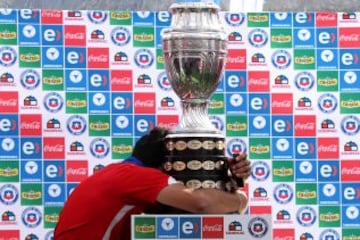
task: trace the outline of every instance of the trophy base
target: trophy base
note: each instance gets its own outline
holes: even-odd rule
[[[226,190],[226,187],[230,180],[228,173],[228,168],[225,153],[225,139],[221,134],[201,133],[171,133],[165,139],[168,152],[165,163],[163,165],[163,171],[172,176],[177,180],[183,182],[185,186],[192,189],[207,188],[212,188]]]

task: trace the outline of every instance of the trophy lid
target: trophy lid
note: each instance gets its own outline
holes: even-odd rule
[[[186,9],[189,11],[194,11],[204,9],[212,9],[215,11],[219,11],[220,9],[219,5],[214,2],[214,0],[177,0],[175,4],[174,2],[170,7],[171,12],[172,12],[176,9]]]

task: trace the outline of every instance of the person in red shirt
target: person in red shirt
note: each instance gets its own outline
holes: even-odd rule
[[[237,212],[241,212],[245,209],[248,200],[245,194],[241,192],[231,193],[222,190],[210,189],[203,189],[191,190],[160,170],[165,158],[165,145],[164,138],[168,132],[167,129],[156,127],[139,139],[135,145],[131,157],[120,163],[112,163],[80,183],[69,196],[60,214],[59,220],[54,232],[54,240],[78,240],[83,239],[90,240],[120,240],[126,240],[131,238],[131,215],[139,214],[160,204],[183,210],[191,213],[204,214],[221,214]],[[231,171],[238,177],[248,178],[250,171],[250,161],[243,155],[236,160],[241,160],[231,165]]]

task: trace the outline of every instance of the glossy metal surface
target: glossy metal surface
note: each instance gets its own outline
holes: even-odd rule
[[[195,2],[191,3],[176,3],[171,6],[172,18],[171,28],[164,32],[163,37],[163,51],[166,71],[170,82],[175,92],[181,100],[183,112],[178,126],[174,132],[216,132],[207,115],[209,98],[218,86],[224,69],[227,51],[227,41],[226,34],[222,26],[218,15],[219,7],[211,3]]]

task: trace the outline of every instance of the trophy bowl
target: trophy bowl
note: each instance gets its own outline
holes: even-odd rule
[[[172,18],[171,27],[164,32],[162,41],[165,67],[168,77],[174,91],[181,100],[182,110],[182,116],[175,132],[217,132],[208,117],[208,99],[217,88],[220,83],[225,64],[227,52],[227,40],[225,32],[221,25],[218,14],[219,8],[216,4],[200,2],[186,2],[184,3],[176,3],[171,6]]]
[[[169,81],[174,91],[181,100],[182,113],[178,126],[165,138],[168,154],[162,170],[169,174],[179,181],[183,182],[186,187],[194,189],[201,188],[213,188],[225,190],[226,186],[229,182],[227,163],[225,156],[225,138],[212,124],[208,116],[208,110],[209,98],[218,87],[223,73],[227,55],[227,37],[218,15],[219,7],[215,3],[193,2],[184,2],[171,5],[172,20],[170,28],[164,31],[162,42],[165,66]]]

